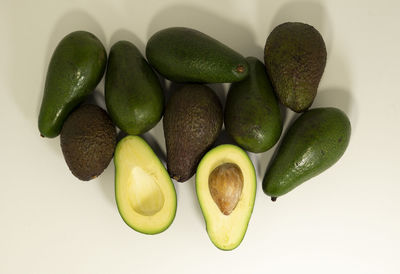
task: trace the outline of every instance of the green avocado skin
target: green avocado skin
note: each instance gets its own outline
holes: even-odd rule
[[[292,190],[304,182],[326,170],[338,161],[344,153],[349,143],[351,132],[351,125],[349,120],[344,112],[336,108],[328,107],[330,108],[317,108],[309,110],[302,114],[293,124],[287,132],[278,150],[275,158],[266,173],[262,183],[263,191],[269,196],[275,198],[285,194]]]
[[[245,58],[249,65],[249,75],[245,80],[232,84],[230,88],[227,96],[224,117],[225,127],[227,131],[238,144],[246,150],[251,152],[258,153],[266,151],[276,144],[281,134],[282,128],[282,123],[279,106],[270,81],[266,72],[265,67],[261,61],[254,57]]]
[[[156,125],[161,118],[164,106],[164,95],[158,78],[136,46],[127,41],[119,41],[112,46],[110,50],[105,81],[105,100],[107,108],[111,118],[118,127],[129,135],[139,135],[149,130]]]
[[[193,29],[181,27],[172,27],[160,31],[154,34],[149,40],[146,47],[146,56],[150,64],[161,74],[170,80],[177,82],[219,83],[242,81],[248,75],[248,65],[244,57],[225,45],[211,37],[203,33]]]
[[[58,136],[65,120],[71,111],[81,103],[95,88],[100,81],[104,73],[107,58],[105,49],[101,42],[97,37],[90,33],[85,31],[77,31],[69,34],[62,39],[57,46],[51,58],[48,69],[45,84],[44,92],[39,115],[38,124],[39,130],[42,136],[52,138]]]

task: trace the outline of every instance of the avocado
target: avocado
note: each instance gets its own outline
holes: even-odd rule
[[[160,161],[151,148],[141,137],[128,135],[118,142],[115,153],[114,161],[115,167],[115,197],[119,213],[126,224],[133,229],[144,234],[157,234],[167,229],[173,221],[176,213],[177,202],[175,188],[165,168]]]
[[[294,22],[287,22],[276,27],[271,33],[267,39],[265,47],[265,63],[268,74],[272,82],[275,91],[281,103],[296,112],[303,112],[311,106],[316,95],[319,83],[325,68],[327,55],[325,44],[321,35],[314,27],[304,23]]]
[[[223,123],[223,115],[221,103],[212,89],[206,86],[198,84],[186,84],[179,89],[173,92],[167,104],[166,109],[164,114],[163,125],[166,144],[168,171],[171,177],[180,182],[188,180],[195,172],[198,163],[205,152],[212,146],[219,134]]]
[[[146,55],[149,62],[158,72],[170,80],[177,82],[217,83],[242,81],[248,75],[248,65],[244,57],[225,45],[211,37],[199,31],[193,29],[182,27],[173,27],[157,31],[149,40],[146,46]]]
[[[99,176],[109,164],[113,156],[116,143],[116,129],[106,112],[98,106],[87,104],[89,105],[82,105],[71,113],[66,120],[63,125],[60,137],[60,143],[65,160],[72,173],[80,180],[87,181]]]
[[[306,111],[298,118],[288,130],[279,148],[275,157],[266,173],[262,183],[264,192],[274,200],[278,197],[287,193],[306,181],[326,170],[338,161],[344,153],[349,143],[351,132],[351,125],[349,120],[345,113],[337,108],[328,107],[326,108],[317,108]]]
[[[245,58],[249,65],[249,75],[245,80],[232,84],[229,90],[226,101],[224,117],[225,128],[235,141],[243,148],[248,151],[256,153],[264,152],[271,148],[278,140],[281,134],[282,128],[282,121],[279,106],[263,63],[254,57]]]
[[[206,223],[206,227],[209,237],[215,246],[223,250],[231,250],[237,247],[243,239],[253,210],[256,192],[256,176],[254,167],[248,156],[240,147],[228,144],[224,144],[216,147],[206,153],[199,163],[196,174],[196,191],[199,203]]]
[[[161,118],[164,105],[164,96],[157,76],[135,45],[127,41],[119,41],[112,46],[109,55],[107,70],[105,80],[105,102],[111,118],[119,128],[128,134],[133,135],[139,135],[146,132],[156,125]]]
[[[38,125],[41,136],[52,138],[59,135],[64,122],[70,112],[82,102],[95,88],[103,76],[106,64],[106,52],[103,45],[97,37],[90,33],[85,31],[77,31],[69,34],[62,39],[57,46],[51,58],[48,68],[38,122]]]

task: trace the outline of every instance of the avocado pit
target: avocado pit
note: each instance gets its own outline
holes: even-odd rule
[[[209,178],[209,187],[210,193],[214,201],[220,210],[224,215],[228,215],[232,213],[238,203],[241,196],[244,181],[242,172],[238,165],[231,163],[225,163],[218,166],[210,173]]]

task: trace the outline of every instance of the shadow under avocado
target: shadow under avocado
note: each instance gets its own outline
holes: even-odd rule
[[[195,212],[199,219],[200,220],[202,221],[204,220],[203,214],[199,203],[198,201],[196,187],[196,174],[194,174],[188,181],[183,184],[189,184],[190,186],[191,192],[193,199],[193,206],[195,210]],[[206,226],[205,225],[203,221],[204,226]]]
[[[239,146],[231,136],[226,130],[227,129],[223,128],[220,133],[213,145],[213,146],[211,149],[220,145],[225,144],[230,144],[234,145]]]
[[[162,163],[165,164],[166,162],[166,155],[165,153],[159,144],[157,140],[150,132],[143,133],[145,134],[140,135],[149,145]]]
[[[86,104],[91,104],[96,105],[107,111],[103,92],[99,89],[95,89],[84,101],[83,103]]]
[[[202,8],[185,5],[172,5],[162,10],[155,15],[149,25],[147,33],[149,39],[157,31],[170,27],[186,27],[195,29],[204,33],[225,44],[244,56],[259,56],[262,51],[261,47],[256,45],[254,35],[251,29],[245,26],[229,20]]]
[[[215,83],[211,84],[207,84],[207,86],[211,88],[218,97],[220,101],[223,110],[224,110],[229,86],[230,86],[230,84],[218,83]]]
[[[104,170],[102,174],[99,175],[96,179],[100,189],[107,201],[111,203],[114,206],[116,206],[115,197],[115,173],[114,158],[113,158],[106,169]]]

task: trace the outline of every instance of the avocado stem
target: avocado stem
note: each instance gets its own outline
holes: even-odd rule
[[[236,71],[239,73],[243,73],[245,70],[243,65],[239,65],[236,67]]]
[[[275,202],[277,199],[277,197],[271,197],[271,201]]]
[[[42,134],[39,135],[43,138],[44,138],[44,135]]]

